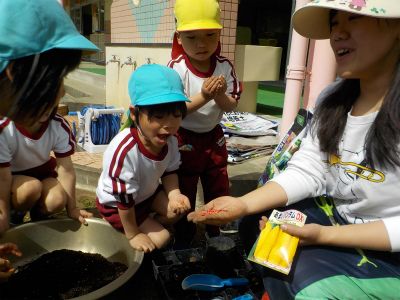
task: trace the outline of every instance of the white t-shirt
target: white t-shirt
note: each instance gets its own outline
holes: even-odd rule
[[[205,79],[211,76],[216,76],[223,75],[227,83],[227,94],[237,100],[239,100],[241,92],[241,85],[236,75],[233,65],[227,58],[216,55],[209,72],[205,73],[197,71],[191,64],[186,55],[180,55],[177,59],[171,60],[167,65],[179,73],[184,86],[186,95],[190,97],[200,92],[203,83]],[[213,99],[196,111],[189,114],[183,119],[181,127],[195,132],[202,133],[211,131],[221,120],[223,112]]]
[[[18,126],[8,118],[2,118],[0,121],[0,167],[10,167],[12,172],[16,172],[28,170],[42,165],[49,161],[52,150],[56,157],[66,157],[72,155],[75,150],[75,141],[68,123],[62,116],[56,114],[53,118],[46,122],[37,134],[32,135],[22,128]]]
[[[333,156],[328,157],[326,153],[320,151],[318,138],[310,134],[303,140],[301,146],[288,163],[287,169],[271,180],[283,187],[288,197],[288,205],[306,198],[327,194],[333,198],[337,209],[340,214],[347,222],[357,224],[382,219],[388,232],[393,252],[400,251],[400,168],[390,169],[384,169],[378,166],[373,169],[365,165],[365,140],[367,132],[376,118],[377,112],[368,115],[355,117],[348,113],[347,122],[343,136],[339,144],[339,157]]]
[[[168,138],[167,144],[157,156],[149,152],[140,141],[136,128],[126,128],[115,136],[106,149],[103,156],[103,170],[99,179],[98,186],[96,192],[99,202],[104,205],[126,209],[138,204],[153,195],[160,183],[160,178],[164,175],[175,172],[179,168],[180,162],[180,154],[176,137],[172,136]]]

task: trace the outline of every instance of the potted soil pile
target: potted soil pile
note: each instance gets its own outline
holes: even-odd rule
[[[118,262],[111,262],[99,254],[85,253],[81,251],[76,251],[63,249],[47,253],[43,255],[31,262],[18,268],[6,283],[0,284],[0,299],[4,300],[15,299],[38,299],[42,300],[47,299],[68,299],[85,295],[102,287],[115,280],[127,270],[127,266]]]

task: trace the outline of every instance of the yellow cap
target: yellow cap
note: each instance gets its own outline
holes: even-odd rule
[[[177,22],[177,31],[188,31],[192,30],[213,29],[223,29],[220,20],[220,9],[219,4],[217,0],[176,0],[174,10],[175,15]]]

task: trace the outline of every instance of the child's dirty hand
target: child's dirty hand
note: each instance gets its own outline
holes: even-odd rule
[[[0,282],[4,282],[8,280],[8,279],[15,271],[14,267],[13,269],[10,262],[6,259],[0,258]]]
[[[11,254],[17,256],[22,256],[22,252],[21,252],[16,244],[12,243],[3,243],[5,244],[0,244],[0,257],[4,257],[6,255]]]
[[[3,243],[5,244],[0,244],[0,257],[1,255],[0,262],[0,282],[4,282],[5,281],[13,274],[15,270],[12,266],[10,262],[4,257],[8,254],[12,254],[16,256],[21,256],[22,254],[18,247],[13,243]]]
[[[204,80],[201,90],[201,92],[204,98],[208,101],[214,98],[217,93],[220,86],[220,78],[218,77],[212,76]]]
[[[156,247],[154,243],[152,241],[147,235],[143,233],[139,233],[129,240],[131,247],[137,250],[142,251],[146,253],[152,252]]]
[[[185,195],[181,194],[179,194],[169,200],[168,210],[174,213],[174,214],[179,215],[183,214],[190,210],[191,207],[189,199]]]
[[[11,262],[10,264],[9,260],[2,258],[0,258],[0,273],[2,272],[6,272],[10,270],[12,268],[11,266]]]
[[[73,219],[77,220],[84,225],[87,225],[85,218],[89,218],[93,217],[93,214],[83,209],[73,208],[75,209],[68,210],[68,216]]]

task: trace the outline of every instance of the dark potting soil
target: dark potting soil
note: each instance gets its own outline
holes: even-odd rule
[[[116,279],[127,270],[127,266],[118,262],[111,262],[99,254],[85,253],[81,251],[76,251],[63,249],[44,254],[35,260],[18,268],[16,273],[12,275],[8,281],[0,285],[0,299],[4,300],[15,299],[38,299],[42,300],[47,299],[68,299],[84,295],[100,288]]]

